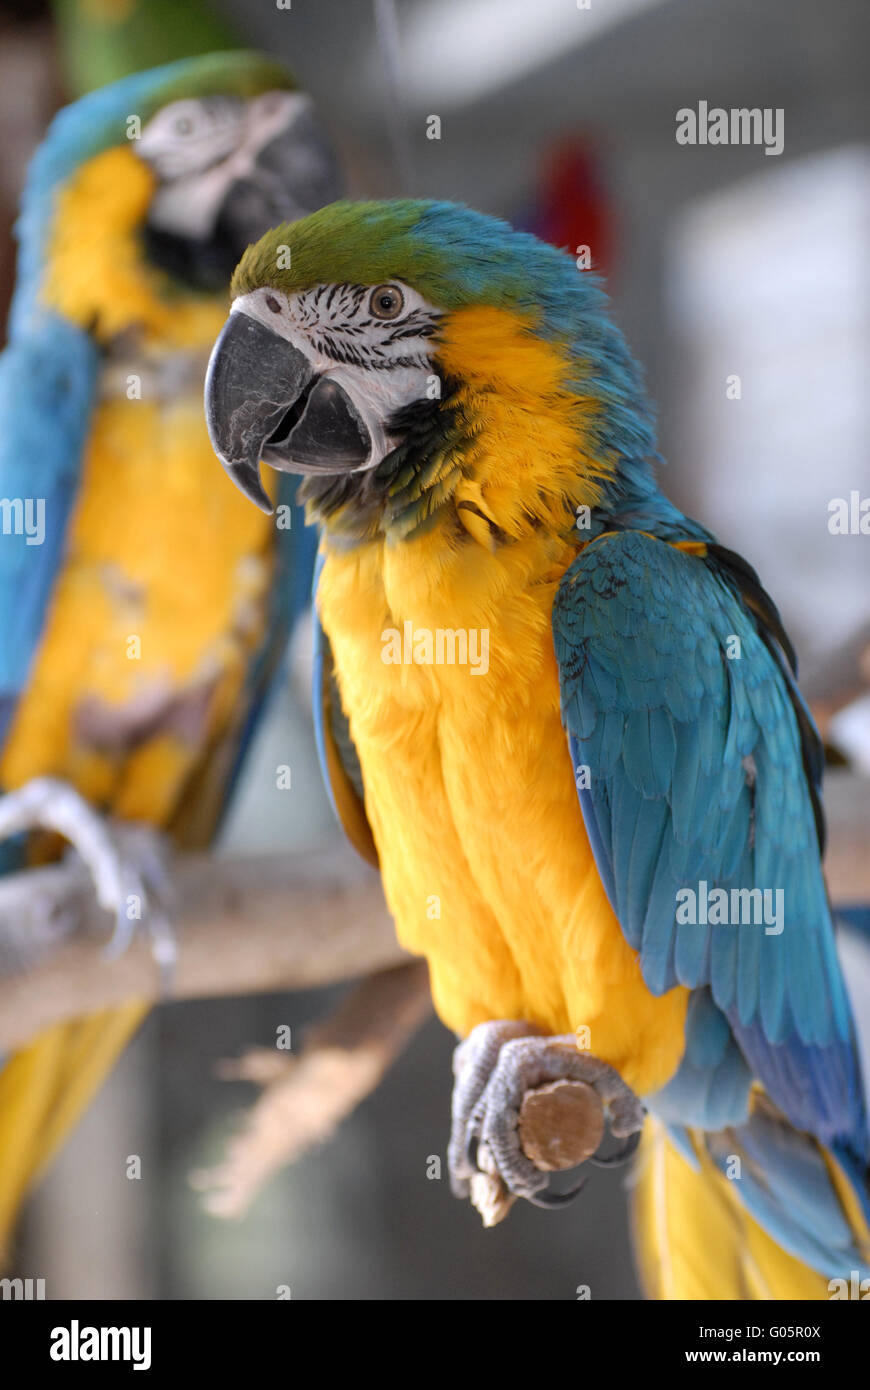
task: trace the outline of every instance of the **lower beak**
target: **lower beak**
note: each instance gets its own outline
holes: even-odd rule
[[[212,446],[235,484],[263,511],[273,510],[260,478],[260,460],[281,471],[296,473],[353,471],[364,465],[371,454],[371,439],[366,426],[342,387],[326,376],[317,376],[306,355],[258,320],[241,311],[231,314],[212,350],[205,383],[205,414]]]

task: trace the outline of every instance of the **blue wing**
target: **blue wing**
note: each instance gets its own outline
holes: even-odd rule
[[[0,602],[0,747],[22,689],[36,648],[63,550],[66,531],[80,476],[80,469],[96,388],[99,351],[87,331],[64,320],[41,303],[41,290],[58,189],[75,169],[115,140],[128,115],[153,101],[155,92],[186,66],[182,63],[138,74],[90,94],[58,113],[29,166],[16,232],[19,244],[15,290],[9,316],[9,344],[0,357],[0,505]],[[39,502],[44,504],[45,533],[37,543],[19,527],[20,510],[30,502],[30,518]]]
[[[870,1202],[860,1163],[847,1153],[836,1155],[842,1183],[833,1181],[833,1161],[810,1136],[799,1131],[771,1109],[763,1094],[753,1097],[752,1112],[744,1124],[709,1133],[669,1126],[669,1138],[692,1167],[699,1167],[695,1146],[702,1147],[723,1176],[740,1179],[736,1185],[742,1205],[783,1249],[828,1279],[846,1276],[854,1269],[861,1280],[870,1276],[869,1253],[861,1232],[860,1219],[853,1228],[840,1194],[844,1184],[852,1191],[865,1224],[870,1218]]]
[[[36,314],[28,327],[17,333],[0,357],[0,504],[2,508],[0,549],[0,738],[1,744],[29,671],[62,555],[68,520],[80,478],[81,460],[90,419],[99,353],[87,334],[53,314]]]
[[[868,1151],[864,1104],[850,1010],[834,946],[834,934],[821,866],[813,780],[819,772],[809,720],[777,647],[775,610],[747,565],[737,579],[713,558],[689,554],[643,532],[608,533],[586,547],[564,577],[554,607],[553,624],[564,720],[574,763],[590,768],[589,787],[580,792],[583,815],[601,877],[626,937],[639,953],[644,979],[655,994],[678,984],[709,991],[707,1004],[689,1025],[687,1055],[668,1100],[694,1087],[696,1103],[709,1103],[717,1068],[725,1067],[735,1112],[725,1116],[719,1092],[717,1122],[745,1119],[748,1076],[740,1068],[731,1040],[792,1123],[828,1142],[844,1141],[860,1153]],[[678,906],[715,891],[767,890],[770,910],[764,924],[744,919],[764,901],[737,899],[739,925],[695,925],[678,917]],[[782,931],[773,920],[780,891]]]

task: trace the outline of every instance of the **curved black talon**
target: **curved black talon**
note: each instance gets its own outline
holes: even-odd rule
[[[468,1141],[466,1149],[466,1156],[469,1163],[473,1169],[478,1170],[478,1157],[480,1141],[478,1137],[473,1135]]]
[[[603,1157],[590,1156],[588,1161],[598,1167],[607,1168],[621,1166],[629,1160],[637,1150],[640,1140],[640,1131],[636,1131],[627,1140],[622,1149],[611,1155]]]
[[[586,1185],[586,1178],[582,1178],[577,1186],[565,1193],[552,1192],[545,1190],[539,1193],[529,1195],[527,1198],[532,1204],[545,1209],[554,1209],[567,1206],[576,1198]]]

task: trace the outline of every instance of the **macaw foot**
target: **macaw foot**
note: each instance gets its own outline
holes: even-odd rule
[[[58,834],[68,841],[91,875],[98,904],[114,917],[115,925],[106,953],[111,959],[120,955],[131,942],[137,930],[145,930],[160,971],[164,992],[169,993],[177,952],[167,910],[171,897],[164,841],[158,832],[146,825],[113,821],[101,816],[71,785],[59,779],[46,777],[33,780],[0,798],[0,840],[37,829]]]
[[[551,1174],[587,1160],[606,1167],[626,1160],[637,1147],[646,1112],[641,1102],[610,1065],[577,1048],[576,1037],[545,1035],[528,1023],[495,1021],[479,1025],[455,1050],[452,1125],[448,1156],[452,1191],[459,1197],[469,1196],[488,1226],[502,1220],[518,1196],[547,1208],[566,1205],[582,1189],[583,1181],[566,1194],[547,1191]],[[622,1144],[606,1157],[600,1150],[607,1129]]]

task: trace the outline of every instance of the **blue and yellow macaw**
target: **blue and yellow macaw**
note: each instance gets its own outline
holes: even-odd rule
[[[322,534],[316,600],[321,629],[317,685],[322,759],[339,815],[357,848],[378,863],[402,944],[428,959],[436,1008],[460,1037],[449,1157],[455,1190],[503,1206],[518,1195],[551,1205],[561,1200],[519,1145],[517,1112],[526,1092],[563,1077],[593,1086],[622,1154],[634,1148],[647,1110],[648,1154],[635,1191],[637,1226],[650,1288],[669,1297],[829,1296],[828,1281],[868,1267],[867,1110],[821,864],[820,750],[777,611],[752,568],[669,502],[655,481],[655,432],[637,371],[596,280],[564,254],[493,219],[445,202],[339,203],[268,235],[245,253],[233,279],[233,308],[208,367],[206,407],[213,443],[229,474],[258,505],[268,509],[258,463],[305,475],[301,493]]]
[[[278,219],[314,210],[339,192],[336,166],[305,97],[285,71],[258,54],[227,51],[141,73],[85,97],[58,115],[32,165],[21,211],[18,278],[7,347],[0,361],[0,493],[5,510],[0,550],[0,823],[3,834],[20,833],[0,847],[6,873],[58,850],[41,831],[62,831],[92,867],[104,906],[117,912],[123,936],[128,897],[151,897],[152,926],[157,917],[159,871],[135,864],[112,826],[132,820],[163,831],[179,846],[204,846],[215,831],[294,614],[308,597],[315,547],[289,520],[294,488],[274,494],[282,510],[277,525],[250,509],[232,486],[214,489],[214,460],[202,415],[202,385],[210,346],[226,313],[228,275],[245,246]],[[23,1193],[45,1164],[144,1014],[135,1004],[50,1030],[0,1071],[0,1252]]]

